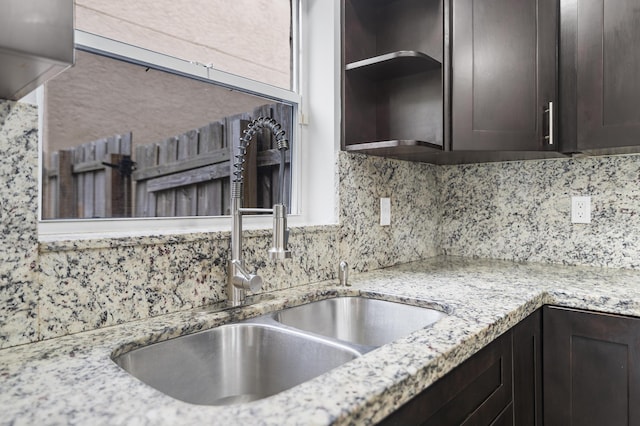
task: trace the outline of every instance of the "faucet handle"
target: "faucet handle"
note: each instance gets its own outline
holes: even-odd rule
[[[249,290],[252,292],[257,292],[262,288],[263,282],[262,278],[258,274],[250,274],[250,273],[243,277],[243,282],[242,286],[245,290]]]
[[[249,273],[244,269],[239,261],[235,260],[233,262],[236,272],[232,279],[233,285],[237,287],[245,290],[249,290],[255,292],[259,291],[262,287],[263,282],[262,278],[258,275]]]

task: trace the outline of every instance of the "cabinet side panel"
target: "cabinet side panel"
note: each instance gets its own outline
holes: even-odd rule
[[[514,327],[513,332],[513,400],[515,424],[519,426],[534,426],[542,424],[542,373],[541,369],[542,361],[541,310],[537,310]]]
[[[343,101],[344,109],[344,121],[345,145],[349,145],[355,143],[370,142],[379,140],[378,127],[385,123],[378,123],[378,112],[380,101],[380,87],[371,87],[371,83],[367,80],[363,80],[344,75],[344,97]]]
[[[388,109],[389,121],[389,134],[396,139],[419,140],[441,145],[443,140],[442,131],[443,113],[442,98],[442,84],[441,71],[437,69],[397,79],[389,80],[389,105]]]
[[[403,50],[413,50],[425,53],[442,62],[443,54],[443,37],[442,0],[400,0],[391,2],[387,6],[380,9],[377,26],[379,32],[377,39],[377,53],[381,54]]]
[[[361,60],[376,55],[376,26],[373,24],[375,17],[376,8],[369,5],[363,5],[363,0],[343,0],[343,15],[344,24],[343,33],[344,53],[345,63]]]

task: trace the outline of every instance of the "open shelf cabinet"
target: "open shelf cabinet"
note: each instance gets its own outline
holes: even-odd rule
[[[442,0],[343,0],[343,149],[352,152],[359,152],[390,157],[413,159],[423,153],[430,155],[443,149],[443,5]]]

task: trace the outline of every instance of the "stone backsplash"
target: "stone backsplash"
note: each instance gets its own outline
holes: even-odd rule
[[[440,250],[448,255],[566,264],[640,269],[640,155],[618,156],[477,164],[441,167],[439,171],[440,207]],[[591,196],[592,220],[591,224],[571,224],[571,196]]]
[[[340,153],[339,158],[339,233],[340,255],[349,262],[350,267],[357,272],[367,271],[435,256],[438,252],[438,228],[439,216],[437,178],[438,169],[436,165],[385,159],[378,157]],[[381,197],[390,198],[391,204],[391,226],[381,226],[379,215]]]
[[[269,231],[246,231],[244,249],[247,262],[260,270],[266,291],[336,279],[338,262],[345,259],[356,273],[443,254],[461,256],[640,269],[640,155],[444,166],[398,161],[341,152],[337,156],[338,225],[292,228],[290,242],[295,259],[283,264],[271,263],[266,255],[271,239]],[[229,232],[37,243],[37,177],[38,171],[37,110],[31,106],[0,100],[0,171],[4,185],[0,186],[2,230],[0,234],[0,348],[8,347],[210,304],[225,299],[226,262],[229,245]],[[570,195],[592,195],[593,221],[588,225],[569,223]],[[391,226],[379,226],[379,198],[391,198]]]
[[[210,304],[225,299],[226,266],[229,244],[229,232],[37,243],[37,184],[38,164],[37,111],[33,106],[0,100],[0,171],[6,184],[2,188],[2,213],[0,295],[0,348],[22,344]],[[292,229],[289,243],[295,258],[282,264],[271,262],[266,255],[272,238],[269,231],[245,231],[244,254],[248,263],[259,269],[267,291],[335,279],[339,260],[346,260],[354,271],[364,271],[436,255],[436,171],[435,167],[338,153],[340,203],[339,216],[344,225],[313,226]],[[377,202],[380,196],[390,196],[394,202],[392,208],[397,217],[390,227],[379,227]],[[431,209],[429,220],[412,220],[416,215],[411,205],[417,194],[421,208]]]
[[[37,283],[37,197],[38,155],[37,112],[35,108],[9,101],[0,101],[0,183],[0,219],[2,226],[0,233],[0,348],[37,340],[39,333],[38,303],[39,291]]]

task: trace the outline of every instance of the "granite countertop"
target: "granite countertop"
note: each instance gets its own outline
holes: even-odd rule
[[[247,307],[219,312],[182,312],[12,348],[0,350],[0,424],[129,424],[133,425],[190,424],[364,424],[377,422],[545,303],[627,315],[640,316],[640,271],[516,263],[511,262],[440,257],[352,276],[352,287],[338,287],[334,281],[273,292],[273,297]],[[370,294],[383,298],[439,307],[450,314],[433,325],[386,345],[312,380],[276,395],[251,403],[222,407],[191,405],[166,396],[131,377],[110,360],[114,352],[234,321],[337,294],[344,295]]]

